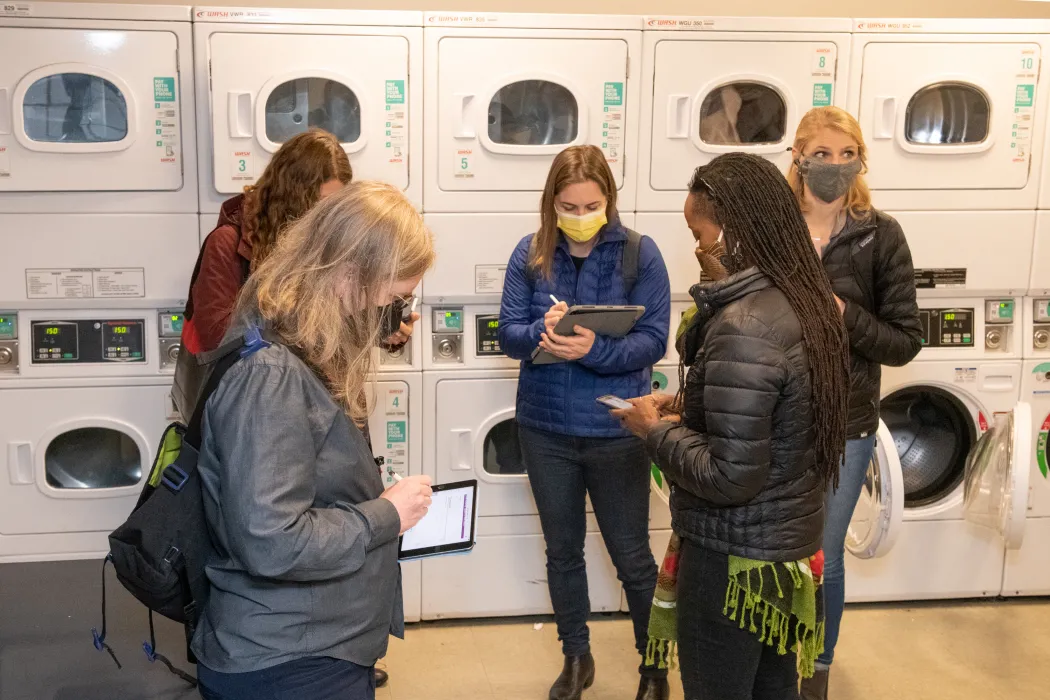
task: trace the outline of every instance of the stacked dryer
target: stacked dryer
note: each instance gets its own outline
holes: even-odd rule
[[[257,181],[274,154],[288,138],[317,126],[337,135],[350,160],[355,179],[375,179],[399,186],[418,207],[422,197],[422,12],[260,9],[201,7],[193,9],[200,141],[200,241],[214,228],[222,202]],[[374,453],[400,475],[422,473],[422,410],[421,343],[414,337],[404,349],[394,353],[377,351],[378,382],[369,388],[372,410],[369,424]],[[402,567],[406,620],[420,619],[420,563],[412,562]]]
[[[642,73],[641,137],[639,142],[637,229],[657,241],[668,267],[672,296],[672,323],[668,354],[654,371],[654,390],[674,393],[678,385],[678,357],[674,347],[674,333],[683,312],[692,304],[688,289],[700,279],[700,270],[694,254],[695,242],[682,217],[688,183],[694,169],[724,153],[742,151],[762,155],[786,170],[798,121],[813,105],[845,105],[851,22],[847,19],[718,18],[653,16],[644,18]],[[667,491],[658,470],[654,470],[651,509],[651,543],[658,559],[663,556],[670,533]]]
[[[423,619],[551,613],[542,529],[520,454],[515,417],[518,364],[501,353],[498,340],[499,309],[507,261],[521,237],[538,230],[540,197],[553,157],[567,146],[592,143],[603,149],[619,188],[619,206],[624,224],[633,227],[634,177],[630,169],[638,130],[641,21],[638,17],[551,15],[477,15],[425,12],[425,143],[424,212],[439,251],[436,265],[424,279],[423,357],[424,371],[426,470],[438,483],[467,479],[479,480],[478,544],[469,557],[441,557],[423,561]],[[620,608],[620,587],[592,514],[588,516],[586,551],[592,610],[615,610]]]
[[[914,259],[924,347],[908,367],[882,369],[882,420],[896,449],[888,449],[880,429],[880,455],[874,462],[848,540],[847,597],[855,601],[992,596],[1000,593],[1005,551],[1021,545],[1030,466],[1024,456],[1031,453],[1028,405],[1020,402],[1028,307],[1023,303],[1036,224],[1035,206],[1049,86],[1039,66],[1049,38],[1030,22],[985,20],[857,21],[854,28],[848,109],[859,118],[869,149],[869,182],[875,206],[892,214],[902,225]],[[1014,419],[1012,431],[990,430],[994,422]],[[979,496],[993,491],[997,494],[994,507]]]
[[[189,7],[41,3],[0,9],[0,244],[6,250],[0,265],[0,446],[4,467],[0,474],[0,562],[103,556],[108,549],[106,535],[130,513],[154,455],[154,445],[170,418],[169,392],[186,291],[197,249],[195,144]]]

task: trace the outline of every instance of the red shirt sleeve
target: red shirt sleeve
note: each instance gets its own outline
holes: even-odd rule
[[[230,225],[217,228],[206,239],[199,275],[191,290],[193,305],[193,322],[204,352],[219,347],[229,326],[232,310],[243,280],[243,271],[241,257],[237,251],[240,240],[240,232]]]

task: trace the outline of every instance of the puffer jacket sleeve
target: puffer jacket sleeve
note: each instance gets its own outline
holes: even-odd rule
[[[719,507],[745,504],[761,491],[771,471],[773,422],[775,407],[788,380],[789,372],[784,350],[773,340],[772,331],[756,318],[747,315],[717,320],[707,334],[705,348],[706,366],[703,401],[707,432],[701,433],[681,425],[663,422],[648,433],[646,441],[650,455],[672,483]]]
[[[645,312],[628,334],[622,338],[597,337],[589,353],[579,360],[580,364],[599,374],[620,374],[650,368],[666,354],[670,320],[670,290],[667,269],[657,246],[651,238],[643,236],[639,256],[639,277],[629,297],[630,304],[645,306]]]
[[[517,360],[528,360],[540,341],[543,328],[543,317],[536,320],[530,320],[530,308],[534,285],[527,275],[528,254],[532,236],[527,236],[518,245],[512,254],[506,269],[500,311],[498,333],[501,348],[507,356]]]
[[[237,249],[241,233],[232,225],[224,225],[215,229],[205,240],[199,273],[190,291],[193,301],[193,323],[200,339],[203,351],[209,351],[219,347],[230,325],[232,311],[243,280],[243,264]]]
[[[888,217],[881,221],[876,236],[878,262],[874,278],[875,313],[854,302],[847,302],[843,317],[848,334],[852,352],[872,362],[890,366],[904,366],[920,352],[922,331],[918,311],[913,264],[909,247],[899,223]]]

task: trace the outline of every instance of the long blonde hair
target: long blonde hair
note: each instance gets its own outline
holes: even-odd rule
[[[378,182],[359,181],[322,200],[280,236],[271,255],[267,256],[240,291],[235,318],[262,321],[282,338],[325,381],[333,397],[359,423],[367,418],[365,386],[373,372],[373,349],[380,339],[381,307],[389,303],[392,284],[421,276],[434,262],[433,240],[419,213],[396,187]],[[349,310],[343,299],[349,294],[355,310]]]
[[[830,129],[841,133],[855,141],[858,147],[858,157],[862,165],[861,173],[856,177],[846,196],[845,207],[850,216],[856,219],[865,218],[872,210],[871,194],[863,174],[868,172],[868,152],[860,125],[854,117],[839,107],[830,106],[813,108],[802,119],[797,129],[793,149],[801,156],[805,149],[821,130]],[[803,179],[794,158],[787,174],[787,180],[803,212],[808,210]]]
[[[607,201],[606,216],[609,222],[619,219],[616,206],[617,190],[613,174],[601,150],[593,144],[567,147],[556,156],[550,168],[541,199],[541,224],[531,243],[529,258],[529,265],[549,280],[553,273],[553,258],[559,235],[557,222],[558,218],[554,199],[566,186],[591,181],[596,183]]]

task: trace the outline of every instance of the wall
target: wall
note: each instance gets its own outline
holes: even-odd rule
[[[130,0],[139,4],[207,4],[229,6],[309,7],[330,8],[438,10],[505,12],[513,11],[598,13],[769,16],[906,17],[993,17],[1050,18],[1050,2],[1011,0],[726,0],[721,3],[690,0],[532,0],[528,4],[509,0],[213,0],[209,2],[192,3],[173,0]]]

